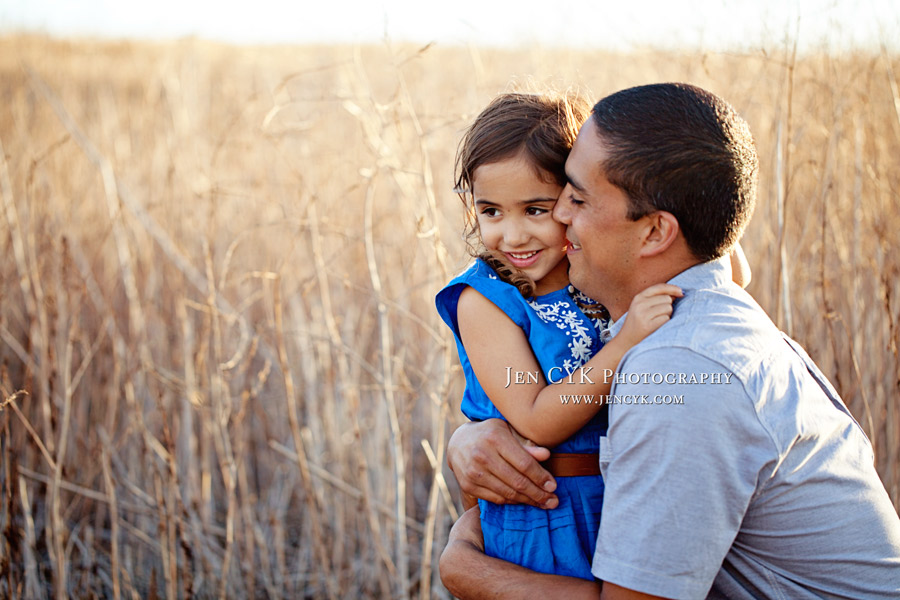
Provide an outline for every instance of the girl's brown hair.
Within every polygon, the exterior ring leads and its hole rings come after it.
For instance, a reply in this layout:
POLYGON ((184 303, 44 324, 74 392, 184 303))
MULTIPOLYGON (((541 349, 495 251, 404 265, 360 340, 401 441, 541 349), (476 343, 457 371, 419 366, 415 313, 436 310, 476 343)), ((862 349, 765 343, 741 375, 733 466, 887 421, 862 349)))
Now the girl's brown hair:
POLYGON ((464 236, 471 255, 483 260, 496 271, 501 279, 517 287, 524 297, 534 296, 535 283, 527 275, 511 265, 501 253, 487 251, 480 241, 472 194, 474 174, 478 167, 512 158, 523 152, 539 178, 562 186, 566 185, 565 162, 579 129, 589 114, 590 106, 579 94, 508 92, 497 96, 478 116, 466 132, 459 145, 455 162, 455 190, 464 204, 465 212, 464 236))

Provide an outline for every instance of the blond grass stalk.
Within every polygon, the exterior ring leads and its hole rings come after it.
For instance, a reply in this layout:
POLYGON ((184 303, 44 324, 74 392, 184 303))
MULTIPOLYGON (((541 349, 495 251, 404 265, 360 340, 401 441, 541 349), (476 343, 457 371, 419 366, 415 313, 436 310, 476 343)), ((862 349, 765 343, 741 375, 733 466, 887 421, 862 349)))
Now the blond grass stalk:
MULTIPOLYGON (((406 111, 414 127, 419 145, 420 154, 422 158, 422 186, 431 223, 427 228, 420 222, 417 234, 418 239, 431 238, 434 255, 439 271, 442 281, 448 277, 447 250, 442 241, 438 221, 439 223, 434 176, 429 153, 425 145, 426 136, 415 110, 412 99, 406 79, 401 70, 397 68, 397 75, 406 111)), ((422 54, 431 44, 419 50, 418 54, 422 54)))
POLYGON ((0 138, 0 196, 3 202, 5 215, 9 229, 13 250, 13 255, 19 274, 19 283, 22 292, 22 296, 27 314, 34 315, 36 311, 31 288, 30 270, 26 256, 25 245, 22 234, 25 229, 20 222, 13 194, 5 152, 3 147, 2 138, 0 138))
MULTIPOLYGON (((10 539, 11 525, 13 523, 16 507, 14 503, 15 483, 17 476, 13 471, 14 465, 11 460, 10 427, 9 413, 4 414, 0 413, 0 527, 5 532, 0 541, 0 565, 7 565, 20 557, 13 555, 16 540, 10 539)), ((4 568, 0 578, 0 585, 6 585, 10 589, 14 588, 12 569, 4 568)), ((0 397, 12 399, 15 394, 10 394, 0 375, 0 397)), ((0 408, 5 407, 5 400, 0 404, 0 408)), ((21 555, 17 548, 16 554, 21 555)))
MULTIPOLYGON (((446 484, 443 479, 442 470, 443 451, 440 452, 440 458, 436 456, 428 440, 422 439, 421 444, 434 472, 434 476, 429 494, 428 505, 425 527, 425 535, 422 546, 422 561, 421 584, 418 597, 422 600, 430 599, 432 590, 430 585, 432 570, 432 563, 434 551, 434 530, 437 519, 439 494, 446 489, 446 484)), ((438 438, 438 448, 443 449, 443 428, 440 428, 438 438)), ((455 506, 450 511, 455 514, 455 506)))
MULTIPOLYGON (((83 497, 99 503, 109 503, 109 497, 104 493, 71 483, 65 480, 61 480, 59 484, 60 489, 83 497)), ((26 467, 18 467, 17 470, 19 474, 31 480, 44 484, 49 488, 53 483, 53 478, 31 470, 26 467)), ((141 506, 130 504, 122 504, 129 511, 138 514, 151 514, 150 511, 141 506)))
MULTIPOLYGON (((390 594, 390 580, 397 577, 397 568, 382 540, 381 528, 375 508, 380 504, 373 494, 369 479, 369 461, 361 442, 354 445, 358 479, 365 512, 370 532, 369 537, 385 569, 378 569, 378 585, 383 595, 390 594)), ((316 202, 312 200, 307 207, 307 215, 309 224, 313 259, 326 330, 330 339, 336 341, 342 339, 335 319, 330 287, 328 280, 316 202)), ((347 400, 347 410, 350 416, 355 440, 363 441, 363 430, 359 422, 361 408, 359 392, 357 386, 347 384, 342 390, 347 400)), ((347 352, 338 352, 337 356, 338 374, 339 380, 345 382, 355 381, 351 376, 347 352)))
MULTIPOLYGON (((328 484, 341 493, 354 500, 363 500, 366 493, 349 483, 336 477, 323 467, 311 462, 307 462, 310 474, 328 484)), ((380 502, 374 502, 374 507, 384 518, 396 523, 396 508, 380 502)), ((272 440, 269 444, 274 451, 295 462, 299 459, 297 453, 272 440)), ((426 534, 427 526, 407 516, 404 526, 420 534, 426 534)))
MULTIPOLYGON (((258 523, 253 522, 253 540, 258 548, 261 564, 262 562, 262 576, 268 597, 274 600, 278 600, 282 597, 279 586, 277 586, 277 578, 273 576, 275 573, 269 554, 273 551, 270 547, 272 540, 267 540, 263 532, 258 523)), ((248 513, 250 507, 247 505, 248 513)), ((252 556, 254 550, 249 554, 252 556)))
MULTIPOLYGON (((276 599, 280 598, 280 594, 275 588, 271 579, 271 565, 269 557, 269 552, 265 544, 259 543, 262 538, 261 531, 252 511, 257 499, 250 486, 247 475, 247 467, 245 462, 241 461, 238 465, 237 474, 237 486, 243 501, 239 507, 241 520, 244 528, 244 546, 242 550, 242 557, 254 557, 258 543, 261 568, 259 572, 268 598, 276 599)), ((256 569, 245 569, 246 584, 245 589, 250 593, 254 593, 256 586, 256 569)), ((244 456, 246 439, 242 439, 240 446, 235 450, 238 456, 244 456)))
MULTIPOLYGON (((444 378, 437 394, 431 397, 434 416, 434 428, 436 432, 435 445, 438 449, 436 457, 431 446, 426 439, 422 439, 422 445, 434 473, 433 481, 429 492, 428 511, 426 519, 425 536, 422 543, 422 571, 420 589, 420 599, 425 600, 431 597, 432 587, 432 562, 435 557, 435 530, 438 520, 437 504, 439 491, 443 495, 444 503, 454 523, 459 517, 442 473, 444 458, 446 423, 448 419, 448 405, 445 399, 449 388, 449 379, 451 360, 451 348, 449 344, 444 344, 442 353, 444 378)), ((447 250, 441 238, 436 196, 434 192, 435 185, 429 153, 424 145, 425 133, 416 114, 409 88, 402 72, 398 68, 397 73, 401 88, 403 100, 416 131, 422 157, 423 186, 431 223, 431 227, 425 228, 420 220, 417 237, 421 239, 431 238, 431 244, 441 280, 448 280, 447 250)))
POLYGON ((273 284, 275 327, 278 355, 283 375, 288 416, 302 482, 304 495, 308 509, 307 520, 313 532, 313 546, 322 571, 322 579, 330 598, 335 599, 339 597, 336 583, 333 578, 332 570, 320 525, 319 517, 323 510, 318 506, 316 487, 311 477, 297 410, 297 399, 292 375, 288 360, 284 337, 283 304, 281 300, 280 279, 276 279, 273 284))
MULTIPOLYGON (((873 444, 877 444, 879 432, 875 427, 867 390, 863 384, 853 342, 855 327, 848 331, 846 320, 840 319, 844 335, 838 335, 835 330, 835 321, 840 320, 829 290, 828 278, 826 272, 826 255, 829 247, 828 240, 834 241, 835 245, 839 244, 834 227, 837 219, 829 218, 829 198, 834 182, 836 142, 841 136, 841 125, 835 125, 836 135, 832 136, 825 148, 826 153, 821 180, 821 228, 820 271, 819 275, 822 292, 822 304, 825 312, 828 335, 837 357, 841 351, 840 347, 845 340, 849 340, 848 352, 853 374, 857 384, 864 409, 865 429, 873 444)), ((841 111, 839 107, 834 117, 837 123, 841 122, 841 111)), ((854 279, 855 263, 851 261, 851 285, 854 279)), ((843 254, 839 247, 836 253, 843 254)), ((854 317, 850 316, 851 324, 854 317)))
MULTIPOLYGON (((31 266, 35 264, 33 247, 34 239, 27 247, 22 232, 27 229, 22 226, 14 199, 5 153, 0 139, 0 192, 4 205, 4 210, 10 230, 14 255, 19 275, 19 280, 26 312, 30 322, 30 341, 48 340, 45 313, 41 301, 43 296, 39 282, 33 284, 33 270, 31 266)), ((50 432, 50 401, 48 361, 41 361, 36 366, 30 356, 24 362, 28 365, 30 373, 40 373, 39 382, 42 393, 40 398, 44 429, 50 432)), ((28 356, 16 341, 13 345, 21 356, 28 356)), ((55 451, 54 442, 50 437, 48 444, 50 453, 55 451)), ((11 338, 2 327, 3 336, 9 344, 11 338)))
POLYGON ((20 343, 12 333, 5 327, 0 324, 0 336, 7 345, 16 355, 23 365, 30 371, 35 370, 37 365, 28 352, 20 343))
POLYGON ((236 487, 237 470, 236 461, 232 446, 229 425, 232 418, 231 398, 222 381, 221 372, 222 338, 218 313, 216 306, 217 293, 213 266, 208 243, 203 239, 203 255, 205 259, 207 288, 206 293, 206 313, 209 329, 212 359, 210 378, 211 404, 213 411, 211 422, 213 433, 212 437, 219 460, 219 466, 225 491, 226 514, 225 519, 225 546, 221 577, 219 581, 219 598, 225 600, 230 588, 229 576, 235 550, 235 523, 237 511, 236 487))
POLYGON ((897 124, 900 125, 900 89, 898 86, 896 78, 894 74, 892 63, 892 57, 888 52, 883 42, 881 45, 881 55, 884 62, 890 90, 893 102, 894 112, 897 120, 897 124))
POLYGON ((224 455, 220 469, 226 492, 225 539, 225 552, 222 564, 222 575, 219 581, 219 598, 223 600, 227 597, 230 587, 228 578, 234 553, 235 539, 236 493, 236 470, 227 434, 224 430, 224 422, 217 419, 218 424, 217 433, 214 437, 220 455, 224 455))
POLYGON ((117 180, 111 162, 102 154, 97 149, 82 131, 53 91, 34 70, 27 68, 31 83, 50 105, 63 125, 76 141, 88 158, 99 170, 105 193, 104 195, 111 222, 125 292, 128 299, 131 333, 139 342, 140 357, 144 363, 150 364, 149 352, 145 343, 140 341, 145 328, 145 321, 134 272, 134 261, 127 237, 122 217, 117 180))
POLYGON ((177 540, 184 527, 178 508, 180 504, 180 488, 177 470, 174 442, 170 431, 167 407, 163 404, 162 399, 158 399, 158 405, 163 437, 168 451, 163 480, 165 484, 165 505, 167 522, 169 566, 171 575, 167 582, 167 592, 173 599, 178 597, 178 584, 180 572, 178 568, 179 556, 179 547, 177 540))
MULTIPOLYGON (((139 359, 142 365, 148 366, 152 363, 145 337, 145 320, 134 273, 134 261, 127 237, 121 211, 117 181, 111 164, 84 134, 58 98, 42 79, 32 69, 27 69, 32 84, 52 107, 58 118, 88 158, 100 171, 121 274, 129 309, 129 335, 137 341, 139 359)), ((62 464, 57 459, 57 470, 51 490, 51 522, 53 526, 54 552, 57 561, 56 578, 56 598, 62 598, 67 595, 66 584, 65 559, 62 546, 63 529, 59 506, 58 483, 62 464)), ((125 391, 129 406, 133 409, 144 440, 163 460, 168 460, 168 453, 147 428, 142 416, 142 409, 134 395, 134 388, 130 380, 126 384, 125 391)), ((172 531, 159 546, 163 563, 163 571, 167 579, 167 595, 171 600, 175 598, 175 571, 172 567, 174 558, 171 554, 172 531)), ((67 380, 65 385, 66 395, 62 423, 63 433, 60 437, 60 444, 67 443, 71 399, 69 384, 67 380)), ((155 479, 158 503, 162 498, 157 473, 155 479)), ((69 376, 68 353, 64 367, 67 378, 69 376)), ((143 378, 137 377, 139 387, 143 392, 144 386, 143 378)), ((159 506, 161 518, 166 515, 165 506, 159 506)), ((46 403, 45 415, 49 418, 49 397, 46 403)), ((64 445, 59 448, 60 455, 64 457, 64 445)), ((163 532, 170 531, 164 527, 166 522, 162 521, 163 532)), ((46 365, 49 361, 40 363, 46 365)))
MULTIPOLYGON (((62 476, 62 466, 65 461, 69 440, 71 420, 73 388, 71 378, 72 346, 75 324, 73 323, 66 340, 63 362, 63 408, 59 428, 59 440, 52 483, 50 487, 51 517, 51 531, 53 543, 53 555, 55 559, 54 586, 57 600, 65 600, 69 595, 67 578, 68 568, 64 546, 64 538, 68 529, 63 520, 60 495, 60 484, 62 476)), ((62 309, 60 315, 61 320, 65 320, 66 315, 62 309)))
MULTIPOLYGON (((88 262, 81 245, 76 238, 68 238, 68 246, 96 313, 108 316, 104 319, 106 334, 111 338, 114 352, 112 356, 114 385, 106 397, 105 411, 106 415, 104 427, 106 431, 111 431, 117 418, 120 397, 118 384, 121 374, 121 366, 125 356, 126 344, 121 332, 117 326, 110 307, 104 296, 88 262)), ((99 337, 97 345, 99 351, 99 337)))
POLYGON ((379 317, 382 366, 382 383, 387 407, 392 438, 391 448, 393 453, 396 496, 396 560, 399 577, 399 593, 404 596, 410 592, 409 581, 408 543, 405 525, 407 511, 406 506, 406 467, 402 434, 399 421, 399 414, 394 391, 394 378, 392 364, 393 351, 391 329, 387 306, 382 299, 384 294, 376 260, 373 233, 373 220, 375 181, 374 177, 369 183, 366 193, 364 209, 364 235, 368 267, 379 317))
MULTIPOLYGON (((125 206, 157 243, 169 259, 198 291, 204 292, 211 289, 210 281, 185 258, 162 227, 140 206, 120 184, 109 160, 103 155, 83 132, 57 96, 36 71, 26 66, 29 79, 53 109, 60 121, 88 158, 99 170, 103 182, 108 211, 110 215, 126 293, 129 299, 130 315, 133 331, 144 331, 143 311, 137 298, 136 281, 133 272, 133 261, 122 223, 121 206, 125 206)), ((235 311, 227 300, 215 293, 214 304, 222 311, 239 322, 243 331, 249 329, 245 319, 235 311)), ((150 361, 145 343, 140 343, 141 359, 148 365, 150 361)), ((264 345, 262 350, 268 355, 270 350, 264 345)), ((39 277, 33 280, 39 282, 39 277)))
MULTIPOLYGON (((50 469, 55 473, 57 469, 55 460, 46 446, 30 422, 18 406, 15 399, 16 394, 4 401, 4 405, 11 407, 20 421, 21 421, 26 430, 46 461, 50 469)), ((22 465, 17 468, 22 472, 22 465)), ((24 395, 26 394, 23 390, 20 394, 24 395)))
POLYGON ((294 473, 296 472, 292 469, 285 475, 286 483, 280 490, 280 497, 276 498, 271 516, 271 524, 273 531, 272 541, 276 559, 277 568, 275 580, 277 585, 283 589, 287 589, 287 583, 289 579, 289 573, 287 563, 287 545, 284 525, 285 521, 285 510, 289 500, 295 480, 294 473))
POLYGON ((790 268, 787 258, 786 242, 786 212, 788 208, 790 181, 794 77, 798 43, 795 35, 791 55, 786 66, 786 116, 784 120, 779 119, 776 141, 776 175, 777 195, 778 257, 779 272, 776 314, 788 336, 793 336, 793 323, 791 301, 790 268))
MULTIPOLYGON (((167 516, 163 477, 161 475, 158 468, 154 468, 153 481, 155 496, 155 504, 157 511, 157 518, 159 539, 152 542, 160 557, 165 591, 165 597, 169 600, 175 600, 175 594, 170 582, 174 583, 177 579, 177 573, 172 571, 172 563, 171 550, 169 542, 169 534, 171 523, 167 516)), ((155 577, 151 584, 156 585, 155 577)))
POLYGON ((111 536, 110 545, 110 562, 113 598, 117 600, 121 598, 120 568, 119 527, 119 515, 116 488, 112 475, 112 471, 109 448, 110 444, 107 432, 101 429, 99 433, 101 440, 101 460, 106 491, 109 503, 111 536))
MULTIPOLYGON (((865 269, 862 263, 862 242, 861 235, 863 211, 863 180, 864 176, 863 157, 863 148, 865 141, 865 133, 858 114, 853 120, 854 132, 854 159, 853 204, 852 215, 853 219, 851 267, 852 297, 856 298, 860 297, 861 279, 860 273, 865 269)), ((856 311, 851 311, 850 318, 851 323, 850 328, 853 333, 861 331, 861 315, 856 311)), ((859 353, 859 336, 851 335, 850 340, 854 357, 859 353)), ((860 382, 863 387, 866 383, 860 382)))
POLYGON ((24 597, 43 600, 46 596, 37 571, 38 566, 35 554, 36 537, 35 532, 35 525, 32 515, 32 509, 26 482, 23 478, 19 477, 18 484, 24 519, 24 530, 23 551, 25 576, 24 597))
MULTIPOLYGON (((900 412, 896 402, 888 401, 886 405, 885 415, 886 427, 886 445, 888 449, 886 470, 884 475, 886 487, 893 500, 895 508, 900 509, 900 465, 898 459, 898 453, 889 451, 900 447, 900 412)), ((895 367, 893 379, 896 383, 892 391, 900 394, 900 368, 895 367)), ((899 360, 897 340, 900 335, 895 334, 891 350, 895 358, 899 360)), ((890 309, 889 295, 885 294, 884 302, 887 309, 890 309)))
MULTIPOLYGON (((26 373, 26 379, 36 378, 35 383, 41 393, 35 397, 39 404, 40 426, 45 433, 45 443, 51 454, 56 452, 56 439, 53 434, 52 418, 53 412, 51 386, 53 367, 51 340, 51 326, 48 314, 48 302, 41 279, 38 275, 38 252, 36 248, 38 241, 35 235, 27 235, 25 249, 28 257, 26 264, 28 270, 19 275, 30 280, 30 287, 34 301, 32 307, 35 311, 28 315, 29 325, 28 350, 37 359, 34 370, 26 373)), ((34 220, 30 213, 28 201, 25 202, 23 212, 27 230, 33 232, 34 220)))

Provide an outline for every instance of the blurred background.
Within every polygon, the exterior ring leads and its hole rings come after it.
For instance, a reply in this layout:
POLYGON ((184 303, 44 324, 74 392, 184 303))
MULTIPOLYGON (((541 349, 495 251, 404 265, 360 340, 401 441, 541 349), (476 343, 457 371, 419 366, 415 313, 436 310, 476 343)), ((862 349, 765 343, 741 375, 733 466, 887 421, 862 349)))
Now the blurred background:
POLYGON ((14 598, 295 598, 448 598, 436 572, 437 559, 461 504, 442 450, 461 417, 458 407, 463 382, 452 337, 434 311, 433 294, 466 264, 461 205, 451 190, 455 148, 468 123, 496 93, 511 89, 576 88, 593 100, 630 85, 677 80, 698 84, 728 99, 751 124, 761 159, 759 203, 743 242, 754 274, 749 291, 783 330, 801 342, 833 382, 875 445, 877 468, 896 507, 900 505, 900 259, 896 251, 900 226, 900 6, 893 2, 637 2, 624 6, 575 1, 511 9, 498 2, 459 2, 431 7, 411 2, 292 4, 262 0, 237 7, 209 3, 4 0, 0 6, 0 381, 0 596, 14 598))

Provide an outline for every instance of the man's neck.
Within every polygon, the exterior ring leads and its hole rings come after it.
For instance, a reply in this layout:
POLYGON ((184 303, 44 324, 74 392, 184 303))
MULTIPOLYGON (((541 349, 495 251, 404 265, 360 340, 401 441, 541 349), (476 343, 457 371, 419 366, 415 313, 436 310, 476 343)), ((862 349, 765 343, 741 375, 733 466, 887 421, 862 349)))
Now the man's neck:
POLYGON ((678 260, 661 260, 645 259, 635 272, 640 273, 627 293, 620 296, 621 300, 612 306, 607 306, 612 321, 618 321, 628 310, 632 300, 638 293, 655 284, 667 282, 688 269, 701 263, 696 257, 690 255, 678 260))

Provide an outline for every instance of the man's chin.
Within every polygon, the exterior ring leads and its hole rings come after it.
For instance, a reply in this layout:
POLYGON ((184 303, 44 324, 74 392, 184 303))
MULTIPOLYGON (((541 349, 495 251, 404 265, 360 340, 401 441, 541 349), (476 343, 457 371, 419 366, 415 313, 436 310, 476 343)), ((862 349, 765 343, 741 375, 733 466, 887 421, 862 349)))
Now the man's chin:
POLYGON ((587 291, 586 287, 591 287, 590 284, 589 278, 585 277, 583 271, 571 261, 571 256, 570 258, 569 279, 571 284, 578 290, 592 298, 597 299, 587 291))

